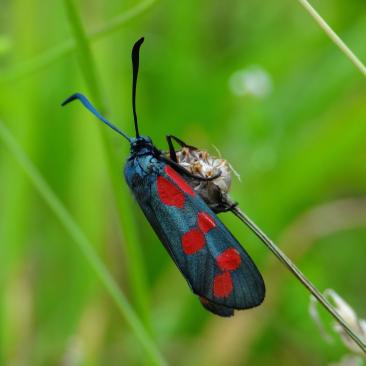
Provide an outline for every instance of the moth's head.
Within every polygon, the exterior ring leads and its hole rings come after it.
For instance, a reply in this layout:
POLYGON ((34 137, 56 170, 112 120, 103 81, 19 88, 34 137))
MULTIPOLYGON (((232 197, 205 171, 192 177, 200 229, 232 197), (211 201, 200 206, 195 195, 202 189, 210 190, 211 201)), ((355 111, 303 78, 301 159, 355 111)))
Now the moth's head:
POLYGON ((131 151, 132 154, 140 153, 151 152, 154 148, 151 138, 146 136, 137 136, 139 137, 132 138, 130 139, 131 151))

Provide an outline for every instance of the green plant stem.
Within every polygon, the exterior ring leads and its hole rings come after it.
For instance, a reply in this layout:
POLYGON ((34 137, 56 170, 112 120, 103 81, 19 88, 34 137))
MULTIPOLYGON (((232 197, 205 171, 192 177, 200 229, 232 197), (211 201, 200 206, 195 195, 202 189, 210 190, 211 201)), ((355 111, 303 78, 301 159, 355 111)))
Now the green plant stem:
POLYGON ((366 78, 366 67, 362 62, 344 42, 333 30, 327 23, 307 0, 298 0, 299 2, 323 30, 332 41, 345 55, 355 66, 363 75, 366 78))
POLYGON ((233 211, 238 218, 247 225, 247 226, 266 246, 295 276, 305 287, 320 303, 333 318, 339 323, 354 342, 359 346, 362 351, 366 354, 366 344, 361 339, 350 327, 344 319, 339 314, 330 303, 310 281, 305 276, 297 267, 281 250, 253 221, 238 208, 236 207, 233 211))
MULTIPOLYGON (((116 158, 115 153, 111 147, 110 140, 103 128, 102 135, 108 158, 108 162, 111 167, 111 173, 114 192, 116 198, 120 221, 123 227, 124 243, 124 247, 128 261, 127 270, 134 303, 146 329, 152 334, 151 322, 149 314, 147 280, 146 282, 145 268, 143 261, 142 251, 139 245, 138 236, 135 229, 136 225, 131 217, 131 211, 128 207, 128 202, 122 198, 121 177, 112 172, 116 170, 112 166, 117 167, 120 163, 116 158)), ((97 106, 101 111, 103 108, 103 102, 101 90, 99 86, 98 78, 90 44, 86 33, 83 28, 81 20, 73 0, 64 0, 70 24, 76 41, 81 70, 83 76, 97 106)))
POLYGON ((23 151, 7 127, 0 121, 0 137, 6 147, 24 170, 33 185, 38 192, 58 218, 66 230, 77 245, 99 278, 101 282, 113 299, 124 317, 127 323, 135 334, 155 365, 166 365, 166 363, 157 347, 141 322, 125 296, 95 251, 92 245, 63 204, 49 186, 45 180, 23 151))
MULTIPOLYGON (((0 71, 0 83, 11 82, 28 76, 47 67, 72 52, 76 49, 76 43, 73 39, 69 39, 33 58, 26 62, 23 62, 15 66, 0 71)), ((95 41, 101 39, 110 34, 118 30, 129 21, 141 14, 153 5, 158 0, 145 0, 128 10, 110 20, 103 26, 93 31, 87 33, 87 39, 90 41, 95 41)))

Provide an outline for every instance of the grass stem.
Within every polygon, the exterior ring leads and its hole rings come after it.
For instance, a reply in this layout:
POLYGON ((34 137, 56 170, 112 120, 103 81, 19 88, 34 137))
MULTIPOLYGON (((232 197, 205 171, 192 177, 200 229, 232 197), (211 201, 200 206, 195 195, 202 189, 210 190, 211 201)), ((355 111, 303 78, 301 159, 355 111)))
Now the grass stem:
POLYGON ((332 41, 345 55, 355 66, 366 78, 366 68, 364 64, 335 32, 307 0, 298 0, 299 2, 323 30, 332 41))
MULTIPOLYGON (((72 52, 76 49, 76 42, 72 39, 68 39, 40 54, 25 62, 20 63, 7 69, 0 69, 0 83, 12 82, 26 77, 38 71, 42 70, 72 52)), ((105 25, 93 31, 87 33, 87 39, 90 41, 95 41, 101 39, 118 30, 129 21, 143 13, 153 5, 158 0, 145 0, 126 11, 109 20, 105 25)))
POLYGON ((253 221, 238 208, 234 208, 233 212, 240 220, 246 224, 249 228, 267 247, 295 276, 307 289, 322 305, 326 310, 344 329, 347 333, 366 355, 366 345, 354 331, 349 326, 343 318, 338 313, 326 298, 321 293, 305 276, 297 267, 281 250, 253 221))
POLYGON ((98 80, 95 63, 93 57, 89 41, 85 32, 82 24, 81 19, 75 6, 73 0, 64 0, 64 2, 68 17, 77 47, 76 48, 78 55, 78 60, 80 61, 80 65, 81 71, 85 79, 88 88, 92 94, 93 99, 98 103, 98 108, 103 110, 102 100, 102 96, 100 86, 98 80))
MULTIPOLYGON (((115 174, 116 169, 114 168, 120 165, 115 153, 111 146, 110 139, 103 128, 101 132, 108 159, 117 206, 124 237, 124 247, 128 261, 127 270, 133 301, 142 320, 146 329, 152 334, 152 330, 149 312, 147 283, 143 261, 142 251, 140 247, 136 228, 137 226, 131 217, 131 210, 126 200, 122 198, 121 179, 120 174, 115 174)), ((103 100, 96 70, 97 68, 93 56, 90 42, 84 29, 77 9, 74 4, 74 0, 64 0, 70 24, 76 41, 80 65, 80 70, 85 80, 89 90, 99 110, 103 110, 103 100)), ((120 20, 115 23, 119 24, 120 20)))

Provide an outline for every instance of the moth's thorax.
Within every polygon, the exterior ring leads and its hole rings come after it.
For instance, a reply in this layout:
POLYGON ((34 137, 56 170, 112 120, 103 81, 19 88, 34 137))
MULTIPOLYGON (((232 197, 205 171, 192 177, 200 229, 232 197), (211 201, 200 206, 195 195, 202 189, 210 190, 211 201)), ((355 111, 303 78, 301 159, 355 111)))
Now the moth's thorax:
POLYGON ((162 168, 162 164, 157 157, 155 151, 152 151, 145 147, 138 150, 135 154, 131 154, 127 161, 125 166, 124 171, 125 178, 128 184, 133 191, 138 190, 144 180, 153 180, 155 176, 161 173, 162 168))

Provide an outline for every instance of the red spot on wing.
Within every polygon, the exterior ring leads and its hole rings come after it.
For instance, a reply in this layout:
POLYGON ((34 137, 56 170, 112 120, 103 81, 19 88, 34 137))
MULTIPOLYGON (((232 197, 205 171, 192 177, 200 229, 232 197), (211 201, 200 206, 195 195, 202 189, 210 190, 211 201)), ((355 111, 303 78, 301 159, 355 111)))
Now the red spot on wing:
POLYGON ((185 180, 172 168, 168 165, 165 166, 165 171, 168 176, 175 182, 180 189, 181 189, 186 193, 192 196, 196 195, 195 194, 195 192, 193 190, 185 180))
POLYGON ((204 212, 199 212, 198 215, 198 226, 203 233, 206 233, 216 226, 214 219, 208 214, 204 212))
POLYGON ((188 255, 193 254, 202 249, 205 245, 205 239, 203 233, 197 229, 196 230, 195 228, 190 230, 183 235, 181 240, 184 253, 188 255))
POLYGON ((172 183, 164 177, 162 176, 158 176, 157 179, 157 190, 161 201, 165 204, 169 206, 174 206, 178 208, 182 208, 184 207, 185 199, 184 194, 172 183))
POLYGON ((213 288, 213 293, 215 297, 223 298, 228 297, 231 293, 233 289, 233 285, 231 276, 230 272, 223 272, 223 273, 216 275, 214 279, 213 288))
POLYGON ((224 271, 233 271, 240 267, 241 261, 240 253, 234 248, 230 248, 228 249, 227 249, 216 258, 216 261, 220 269, 224 271))

